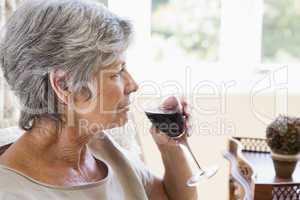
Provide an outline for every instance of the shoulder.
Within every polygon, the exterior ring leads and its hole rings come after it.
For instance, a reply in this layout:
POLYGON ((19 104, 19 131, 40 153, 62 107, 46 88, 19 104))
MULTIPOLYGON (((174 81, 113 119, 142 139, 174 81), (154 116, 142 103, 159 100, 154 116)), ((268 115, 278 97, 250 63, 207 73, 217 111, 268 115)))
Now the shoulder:
POLYGON ((18 199, 27 200, 33 200, 31 196, 27 195, 25 192, 13 191, 14 190, 8 191, 0 190, 0 200, 20 200, 18 199))
POLYGON ((0 183, 0 188, 6 188, 12 186, 14 187, 15 186, 18 184, 18 179, 17 181, 19 174, 18 176, 17 172, 12 171, 14 170, 9 169, 2 165, 0 165, 0 178, 1 176, 0 183))
POLYGON ((11 189, 16 190, 17 187, 19 192, 20 191, 26 187, 28 185, 25 177, 24 177, 20 174, 12 169, 10 169, 2 165, 0 165, 0 192, 4 189, 9 190, 11 189))
POLYGON ((27 200, 31 199, 28 192, 23 192, 27 190, 25 188, 26 186, 22 180, 22 179, 17 173, 5 168, 6 167, 0 166, 0 200, 16 200, 18 199, 27 200))

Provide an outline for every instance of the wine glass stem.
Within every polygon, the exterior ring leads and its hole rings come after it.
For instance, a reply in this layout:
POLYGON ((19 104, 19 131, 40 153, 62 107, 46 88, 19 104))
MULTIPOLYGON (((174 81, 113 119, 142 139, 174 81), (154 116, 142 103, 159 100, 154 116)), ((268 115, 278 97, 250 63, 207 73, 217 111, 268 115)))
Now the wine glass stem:
POLYGON ((191 148, 187 140, 185 140, 185 143, 184 141, 186 147, 187 147, 188 150, 192 157, 194 161, 197 165, 199 170, 203 173, 204 173, 204 171, 201 167, 196 158, 192 150, 191 149, 191 148))

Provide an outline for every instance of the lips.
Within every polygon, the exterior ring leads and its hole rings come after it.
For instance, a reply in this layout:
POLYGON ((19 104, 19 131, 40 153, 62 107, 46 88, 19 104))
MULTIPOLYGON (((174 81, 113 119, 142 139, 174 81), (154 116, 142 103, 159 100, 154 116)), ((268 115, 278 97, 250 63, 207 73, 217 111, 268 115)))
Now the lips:
POLYGON ((117 107, 118 112, 129 111, 129 109, 131 102, 128 96, 127 98, 125 98, 120 101, 119 102, 118 106, 117 107))
POLYGON ((129 103, 128 105, 122 107, 119 109, 129 109, 129 105, 130 107, 129 103))
POLYGON ((118 109, 121 110, 129 110, 130 104, 129 102, 125 104, 120 106, 118 109))

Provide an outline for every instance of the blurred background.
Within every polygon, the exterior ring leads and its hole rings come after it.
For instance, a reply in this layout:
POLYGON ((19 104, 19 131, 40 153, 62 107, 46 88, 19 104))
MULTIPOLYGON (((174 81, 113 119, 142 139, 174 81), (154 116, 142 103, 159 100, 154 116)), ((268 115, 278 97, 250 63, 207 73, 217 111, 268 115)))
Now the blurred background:
MULTIPOLYGON (((163 169, 159 153, 148 132, 150 125, 143 112, 140 105, 146 99, 163 97, 168 95, 177 94, 185 95, 191 106, 192 120, 192 136, 189 141, 200 163, 204 166, 218 163, 221 169, 215 177, 199 186, 199 192, 201 199, 214 199, 223 200, 228 199, 228 189, 229 163, 223 158, 222 153, 227 147, 228 138, 234 136, 257 137, 264 138, 266 125, 279 114, 299 115, 300 111, 299 79, 300 63, 299 49, 300 45, 300 1, 294 0, 157 0, 100 0, 110 9, 117 14, 130 19, 133 23, 135 30, 135 40, 128 52, 128 69, 140 85, 140 89, 132 98, 133 103, 131 117, 131 122, 134 126, 144 159, 148 166, 158 175, 163 175, 163 169)), ((0 78, 0 118, 2 127, 14 125, 16 121, 17 112, 4 81, 0 78)), ((14 9, 20 1, 11 0, 8 7, 2 6, 1 12, 10 9, 14 9)))
MULTIPOLYGON (((300 71, 298 50, 300 45, 300 2, 295 0, 178 0, 134 0, 125 2, 109 0, 107 5, 116 12, 130 18, 134 23, 136 30, 136 40, 128 55, 128 60, 131 71, 140 84, 140 91, 134 96, 136 104, 143 98, 167 96, 171 94, 182 93, 187 97, 190 103, 193 120, 192 136, 189 141, 200 163, 204 166, 209 166, 216 163, 220 165, 220 171, 215 177, 199 186, 200 199, 214 199, 223 200, 228 199, 228 193, 229 163, 222 157, 222 152, 227 149, 228 138, 234 136, 255 137, 264 138, 267 124, 280 114, 286 114, 299 116, 300 110, 299 80, 298 75, 300 71)), ((156 174, 164 174, 159 154, 148 133, 149 124, 138 104, 134 109, 134 123, 138 125, 138 131, 142 145, 145 161, 156 174)))

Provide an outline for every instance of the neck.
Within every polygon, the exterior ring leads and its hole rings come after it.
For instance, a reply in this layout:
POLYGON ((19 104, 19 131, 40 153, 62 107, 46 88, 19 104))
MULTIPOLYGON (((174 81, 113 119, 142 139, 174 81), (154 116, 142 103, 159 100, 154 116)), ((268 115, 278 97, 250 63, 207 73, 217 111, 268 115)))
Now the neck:
POLYGON ((67 166, 71 168, 78 169, 83 165, 85 161, 91 159, 91 154, 87 150, 87 145, 91 139, 92 135, 85 133, 79 133, 77 127, 70 127, 64 126, 59 130, 55 124, 47 120, 43 121, 40 121, 36 123, 34 128, 30 132, 25 134, 25 139, 32 145, 32 154, 36 156, 41 159, 47 163, 56 164, 60 166, 67 166))

